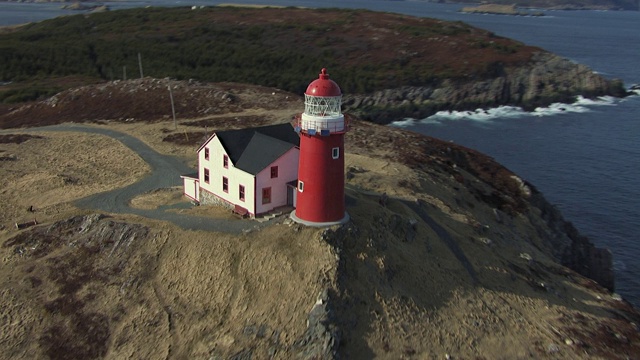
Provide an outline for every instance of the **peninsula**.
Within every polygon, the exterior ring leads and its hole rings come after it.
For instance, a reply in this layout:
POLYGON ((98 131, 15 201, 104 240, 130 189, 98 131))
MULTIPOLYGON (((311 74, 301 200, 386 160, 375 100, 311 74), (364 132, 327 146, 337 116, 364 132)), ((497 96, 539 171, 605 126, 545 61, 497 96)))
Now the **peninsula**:
POLYGON ((486 155, 456 144, 367 121, 364 116, 388 123, 402 108, 427 111, 430 104, 465 106, 465 100, 499 102, 615 91, 617 84, 552 54, 457 23, 359 11, 227 8, 223 9, 143 9, 68 17, 26 26, 0 37, 1 53, 9 60, 1 70, 4 82, 0 118, 0 286, 1 352, 13 359, 124 358, 326 359, 415 358, 637 358, 640 354, 639 312, 615 293, 611 254, 580 234, 536 188, 486 155), (196 150, 213 132, 291 122, 305 107, 301 87, 317 74, 315 61, 331 61, 330 52, 349 67, 333 67, 332 74, 343 86, 349 130, 345 135, 345 204, 350 222, 326 228, 307 227, 290 221, 287 210, 253 220, 243 219, 215 205, 194 206, 183 194, 180 175, 198 165, 196 150), (506 82, 521 78, 535 83, 517 95, 505 94, 491 100, 476 94, 512 89, 506 82), (295 17, 310 26, 290 24, 283 20, 295 17), (422 40, 434 45, 431 52, 421 51, 422 40), (446 55, 455 50, 463 58, 452 61, 446 55), (348 74, 360 67, 363 81, 348 74), (140 58, 145 76, 135 75, 140 58), (115 79, 125 66, 127 79, 115 79), (584 75, 578 81, 561 72, 584 75), (49 47, 56 40, 69 47, 49 47), (485 67, 498 59, 502 66, 485 67), (385 44, 395 41, 393 53, 385 44))
MULTIPOLYGON (((636 11, 640 10, 638 1, 632 0, 546 0, 518 0, 512 1, 500 0, 490 1, 490 4, 511 6, 515 6, 519 8, 540 9, 551 10, 627 10, 636 11)), ((481 0, 450 0, 447 2, 465 4, 480 4, 480 7, 488 2, 481 0)))
POLYGON ((510 105, 531 109, 557 102, 571 102, 579 95, 587 97, 607 95, 623 96, 627 93, 621 82, 604 78, 587 67, 557 56, 542 49, 508 39, 463 23, 362 10, 277 8, 214 7, 210 8, 144 8, 64 17, 27 25, 2 35, 0 43, 5 66, 0 68, 0 79, 13 83, 0 89, 0 99, 5 103, 52 95, 69 86, 102 81, 147 76, 158 78, 197 79, 202 81, 251 83, 301 93, 304 85, 300 80, 310 68, 334 68, 346 95, 343 102, 346 110, 366 120, 385 123, 408 117, 422 118, 442 110, 463 110, 510 105), (294 24, 285 19, 299 19, 294 24))
POLYGON ((483 154, 448 142, 352 118, 346 138, 346 205, 351 222, 326 229, 310 228, 290 222, 287 211, 256 220, 238 219, 228 210, 214 206, 194 206, 183 195, 179 176, 185 167, 196 168, 195 150, 210 132, 286 122, 302 110, 302 96, 273 88, 229 83, 205 83, 147 78, 76 87, 39 102, 16 106, 2 116, 0 141, 2 191, 0 195, 0 292, 3 302, 2 352, 12 358, 182 358, 239 356, 314 359, 392 357, 522 357, 571 359, 585 355, 617 359, 640 354, 637 310, 604 287, 614 287, 609 252, 594 247, 531 185, 483 154), (179 119, 175 128, 167 101, 167 87, 172 87, 179 119), (68 124, 47 128, 30 128, 64 121, 68 124), (18 231, 15 223, 29 226, 18 231))
POLYGON ((532 12, 520 10, 513 4, 509 5, 491 4, 483 4, 473 7, 463 7, 460 12, 469 13, 491 14, 504 15, 529 16, 544 16, 544 12, 532 12))
MULTIPOLYGON (((505 1, 497 0, 491 2, 497 4, 510 5, 514 5, 521 8, 529 8, 559 10, 629 10, 636 11, 640 10, 638 1, 632 0, 525 0, 505 1)), ((90 0, 6 0, 9 2, 48 2, 65 4, 91 2, 90 0)), ((447 0, 448 3, 475 4, 482 4, 487 3, 483 0, 447 0)), ((424 2, 429 0, 420 0, 424 2)))

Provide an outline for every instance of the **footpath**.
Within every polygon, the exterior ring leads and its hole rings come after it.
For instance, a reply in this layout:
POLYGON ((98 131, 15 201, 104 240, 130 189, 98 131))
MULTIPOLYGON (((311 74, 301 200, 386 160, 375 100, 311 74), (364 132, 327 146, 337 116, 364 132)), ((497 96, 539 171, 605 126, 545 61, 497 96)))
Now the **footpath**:
POLYGON ((134 137, 118 131, 79 124, 62 124, 35 128, 2 130, 1 133, 34 132, 80 132, 104 135, 117 140, 139 155, 151 167, 151 173, 135 183, 125 187, 92 195, 75 201, 75 205, 83 209, 122 214, 132 214, 148 218, 171 222, 184 229, 211 231, 237 234, 264 226, 267 222, 259 224, 253 221, 238 219, 220 219, 180 214, 166 210, 191 207, 190 202, 181 203, 173 206, 154 209, 138 209, 130 206, 130 202, 135 196, 149 192, 156 189, 167 188, 182 185, 180 175, 195 172, 191 168, 175 157, 158 153, 140 140, 134 137))

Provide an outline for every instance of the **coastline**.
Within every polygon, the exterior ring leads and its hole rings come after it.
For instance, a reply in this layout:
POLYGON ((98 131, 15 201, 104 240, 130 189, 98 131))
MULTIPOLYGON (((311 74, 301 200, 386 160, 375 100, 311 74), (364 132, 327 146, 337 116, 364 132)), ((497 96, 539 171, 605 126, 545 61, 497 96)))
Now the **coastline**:
POLYGON ((539 11, 533 12, 519 10, 521 9, 515 5, 489 4, 482 4, 477 6, 471 7, 464 7, 459 11, 463 13, 487 14, 500 15, 523 16, 545 16, 544 12, 539 11))
MULTIPOLYGON (((184 229, 136 214, 88 214, 72 207, 60 209, 56 201, 64 201, 97 177, 80 167, 103 173, 103 187, 117 187, 123 154, 135 158, 128 149, 113 139, 102 139, 112 147, 96 156, 96 137, 66 136, 46 131, 19 144, 4 145, 9 152, 21 155, 2 170, 17 179, 2 197, 20 203, 13 208, 21 216, 33 200, 42 224, 19 232, 7 226, 0 235, 8 238, 2 250, 10 266, 1 267, 15 296, 7 300, 10 318, 19 318, 35 339, 49 339, 43 335, 60 328, 64 343, 84 351, 97 348, 109 357, 126 357, 123 348, 155 358, 165 354, 152 353, 163 345, 182 346, 187 358, 215 352, 229 358, 247 348, 260 359, 276 348, 280 357, 291 358, 302 351, 330 350, 329 358, 355 358, 362 354, 400 358, 410 352, 427 359, 446 352, 458 358, 509 355, 516 359, 524 347, 528 355, 543 358, 551 343, 566 359, 583 351, 583 345, 595 338, 614 341, 619 331, 631 341, 612 348, 598 344, 588 347, 604 355, 635 351, 637 332, 631 332, 636 311, 625 301, 582 275, 585 263, 593 271, 608 258, 575 231, 530 183, 526 182, 488 156, 474 150, 415 133, 355 120, 345 140, 348 207, 351 223, 328 229, 305 228, 280 218, 240 236, 184 229), (177 337, 205 339, 220 333, 238 339, 222 348, 210 344, 202 351, 177 337), (71 330, 88 319, 110 319, 94 325, 109 337, 87 341, 84 333, 71 330), (21 186, 27 177, 36 175, 32 185, 48 186, 48 204, 37 204, 42 188, 21 186), (81 274, 68 280, 72 288, 46 274, 63 272, 57 264, 64 264, 64 273, 81 274), (52 159, 35 174, 25 165, 36 166, 43 156, 52 159), (56 153, 64 147, 74 166, 65 157, 43 154, 43 148, 56 153), (59 180, 61 163, 66 163, 65 176, 73 176, 72 183, 59 180), (287 337, 255 336, 263 326, 265 334, 287 332, 287 337), (149 323, 148 331, 130 332, 126 329, 149 323), (519 345, 496 350, 495 340, 519 345), (82 304, 69 313, 67 304, 76 298, 82 304), (287 284, 287 301, 282 302, 282 284, 287 284), (139 313, 141 302, 153 311, 139 313), (599 330, 604 323, 617 333, 599 330), (381 193, 387 194, 384 205, 379 202, 381 193), (92 164, 99 162, 108 172, 92 164)), ((285 117, 281 110, 298 111, 303 98, 261 87, 233 86, 239 105, 209 119, 202 114, 180 120, 180 127, 173 130, 173 122, 160 114, 129 121, 109 120, 108 107, 93 108, 121 94, 134 98, 126 112, 145 104, 152 110, 167 93, 150 91, 149 85, 165 90, 169 80, 147 78, 86 87, 57 97, 55 109, 65 108, 79 119, 86 119, 77 110, 85 107, 100 124, 92 125, 133 135, 152 148, 194 161, 198 137, 189 135, 194 144, 169 143, 163 139, 190 129, 201 135, 203 126, 237 126, 244 113, 243 126, 250 126, 259 107, 241 103, 266 97, 281 99, 272 121, 285 117)), ((176 85, 176 97, 191 99, 188 107, 198 109, 218 98, 220 108, 229 104, 218 96, 210 97, 201 90, 217 93, 210 84, 184 82, 176 85)), ((40 341, 25 343, 18 327, 10 327, 11 341, 5 342, 7 352, 41 354, 61 342, 40 341)), ((51 102, 27 108, 34 120, 50 120, 51 102)), ((157 204, 160 208, 173 197, 162 197, 157 204)), ((124 171, 132 178, 147 173, 124 171)), ((144 170, 129 160, 130 169, 144 170)), ((215 84, 222 89, 231 84, 215 84)))
MULTIPOLYGON (((613 76, 627 79, 628 83, 638 83, 639 81, 632 77, 630 78, 624 75, 630 72, 621 72, 617 70, 616 66, 602 66, 609 64, 616 64, 615 59, 610 56, 600 63, 596 60, 594 63, 589 55, 588 58, 581 55, 576 55, 571 52, 571 47, 568 50, 568 56, 575 61, 586 63, 590 63, 593 67, 606 76, 613 76)), ((497 23, 508 19, 499 19, 490 17, 474 16, 476 17, 465 16, 466 19, 478 19, 477 24, 484 24, 498 34, 504 35, 505 33, 509 34, 509 32, 504 30, 504 27, 489 27, 487 22, 497 23)), ((631 18, 637 17, 629 11, 627 14, 599 13, 594 12, 588 15, 594 18, 599 17, 605 17, 605 19, 621 18, 623 23, 631 18)), ((585 15, 569 11, 561 14, 559 13, 553 16, 548 17, 544 22, 554 22, 560 19, 565 19, 572 20, 585 15)), ((545 47, 555 45, 548 45, 548 41, 544 36, 538 41, 525 34, 524 38, 521 34, 520 40, 523 41, 545 47)), ((609 49, 601 44, 598 48, 607 49, 606 53, 615 54, 619 54, 614 48, 609 49)), ((530 18, 528 19, 517 19, 518 22, 531 23, 535 23, 537 19, 530 18)), ((455 11, 452 6, 434 5, 438 9, 448 9, 448 11, 455 11)), ((575 203, 568 201, 570 207, 578 207, 582 206, 580 202, 575 203)), ((608 122, 608 112, 603 109, 604 114, 602 121, 608 122)), ((556 54, 560 49, 560 52, 565 51, 565 48, 554 47, 556 54)), ((554 203, 564 202, 566 200, 555 198, 554 203)), ((600 236, 605 242, 610 241, 606 236, 600 236)), ((457 15, 454 20, 461 20, 461 16, 457 15)), ((624 114, 616 114, 620 118, 624 117, 624 114)), ((580 229, 585 228, 585 224, 581 224, 580 229)), ((438 16, 448 16, 442 13, 438 16)), ((575 215, 571 220, 575 222, 575 215)), ((626 271, 629 276, 631 270, 626 271)), ((475 107, 471 107, 470 110, 475 110, 475 107)), ((530 26, 524 28, 529 30, 530 26)), ((624 65, 623 62, 617 65, 624 65)), ((630 114, 636 114, 635 111, 630 114)), ((624 261, 630 262, 628 259, 624 261)), ((627 40, 630 38, 627 35, 627 40)), ((467 21, 463 19, 461 21, 467 21)), ((623 32, 617 32, 620 34, 623 32)), ((548 35, 546 38, 550 38, 548 35)), ((583 45, 581 48, 585 48, 583 45)), ((614 171, 612 173, 618 173, 614 171)), ((631 268, 630 266, 625 266, 631 268)))
MULTIPOLYGON (((578 96, 576 100, 570 103, 556 102, 544 107, 540 107, 530 110, 526 110, 522 107, 505 105, 501 106, 486 108, 480 108, 472 110, 443 110, 424 118, 407 118, 395 121, 389 124, 390 126, 401 127, 406 127, 417 123, 426 124, 439 124, 448 121, 455 121, 464 120, 483 123, 495 120, 508 118, 515 119, 532 116, 537 117, 550 117, 564 114, 579 113, 584 113, 594 111, 599 107, 606 106, 614 106, 625 98, 608 96, 603 96, 592 99, 578 96)), ((632 92, 631 97, 640 97, 640 91, 632 92)))

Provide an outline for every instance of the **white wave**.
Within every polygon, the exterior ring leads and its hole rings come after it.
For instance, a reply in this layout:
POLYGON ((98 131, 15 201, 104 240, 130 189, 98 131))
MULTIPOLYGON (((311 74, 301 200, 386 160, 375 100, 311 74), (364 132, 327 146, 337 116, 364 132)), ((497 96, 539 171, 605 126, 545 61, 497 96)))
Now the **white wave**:
POLYGON ((609 96, 604 96, 593 99, 585 98, 582 96, 578 96, 576 100, 573 104, 555 103, 543 108, 541 107, 535 109, 531 114, 538 117, 545 116, 551 116, 566 113, 585 113, 591 111, 590 107, 597 106, 611 106, 616 104, 617 98, 609 96))
POLYGON ((405 118, 405 119, 393 122, 392 124, 393 126, 402 127, 406 127, 410 126, 414 124, 415 120, 414 118, 405 118))
POLYGON ((627 267, 625 263, 621 260, 613 260, 613 265, 614 271, 626 271, 627 269, 627 267))
MULTIPOLYGON (((507 106, 500 106, 500 107, 489 109, 477 109, 473 111, 440 111, 435 114, 424 119, 419 120, 419 124, 439 124, 444 121, 469 120, 480 122, 489 122, 493 119, 500 118, 514 118, 522 116, 527 113, 519 107, 507 106)), ((394 126, 404 127, 413 125, 417 119, 410 118, 406 118, 401 121, 397 121, 391 124, 394 126)))
POLYGON ((509 106, 501 106, 489 109, 477 109, 473 111, 440 111, 433 115, 419 120, 411 118, 406 118, 400 121, 394 122, 390 125, 400 127, 408 127, 414 125, 416 122, 422 124, 440 124, 445 121, 457 121, 462 120, 489 123, 494 119, 519 118, 530 116, 542 117, 566 114, 571 113, 585 113, 591 111, 590 107, 599 106, 608 106, 615 105, 619 99, 614 97, 608 96, 599 97, 595 99, 588 99, 579 95, 573 104, 558 103, 554 103, 546 107, 539 107, 530 112, 528 112, 519 107, 509 106))
POLYGON ((585 105, 606 106, 615 105, 615 103, 618 98, 611 96, 602 96, 595 99, 584 98, 583 96, 578 96, 576 102, 573 104, 581 105, 585 105))
POLYGON ((554 103, 546 107, 539 107, 535 109, 531 114, 538 117, 557 115, 567 113, 583 113, 591 111, 584 105, 576 105, 579 103, 570 104, 558 103, 554 103))

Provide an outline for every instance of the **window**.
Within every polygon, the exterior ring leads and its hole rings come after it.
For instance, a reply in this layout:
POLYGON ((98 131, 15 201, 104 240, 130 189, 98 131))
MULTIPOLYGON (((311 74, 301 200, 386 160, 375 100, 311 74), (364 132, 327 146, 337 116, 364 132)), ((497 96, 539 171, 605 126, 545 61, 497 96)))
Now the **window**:
POLYGON ((223 155, 223 166, 224 168, 228 168, 228 157, 227 155, 223 155))
POLYGON ((278 166, 272 166, 270 170, 271 170, 271 178, 277 178, 278 176, 278 166))
POLYGON ((298 190, 299 192, 303 192, 304 188, 304 183, 301 181, 299 181, 298 184, 298 190))
POLYGON ((210 181, 209 173, 209 169, 205 168, 204 171, 204 182, 208 184, 210 181))
POLYGON ((271 203, 271 188, 269 187, 267 188, 263 188, 262 191, 262 204, 267 204, 271 203))
POLYGON ((334 159, 338 159, 340 154, 340 150, 339 147, 336 147, 332 148, 332 158, 334 159))
POLYGON ((228 179, 227 177, 223 177, 222 184, 222 188, 224 192, 228 193, 228 179))
POLYGON ((205 160, 209 160, 209 148, 206 148, 205 146, 204 152, 204 156, 205 160))
POLYGON ((246 200, 245 199, 245 187, 243 185, 239 185, 239 199, 242 201, 246 200))

